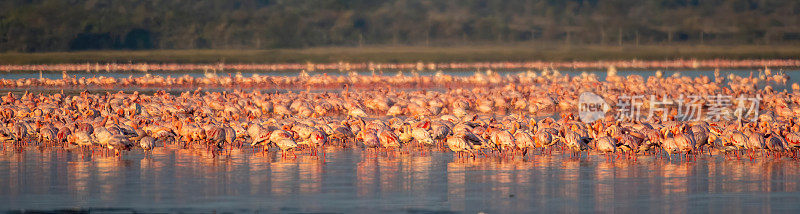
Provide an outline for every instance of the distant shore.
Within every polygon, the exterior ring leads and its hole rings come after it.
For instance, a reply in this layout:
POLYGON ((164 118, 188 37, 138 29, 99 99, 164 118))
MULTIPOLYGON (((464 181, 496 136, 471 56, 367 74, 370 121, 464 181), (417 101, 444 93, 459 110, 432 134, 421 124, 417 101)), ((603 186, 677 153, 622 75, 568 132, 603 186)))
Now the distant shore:
POLYGON ((422 47, 412 46, 329 47, 297 49, 247 50, 166 50, 124 51, 120 50, 68 52, 28 53, 0 53, 0 65, 47 65, 70 64, 179 64, 234 65, 238 64, 255 65, 340 65, 344 64, 359 65, 400 65, 427 66, 433 64, 464 63, 497 63, 501 62, 520 63, 556 63, 564 66, 581 62, 606 64, 613 61, 626 62, 676 62, 722 60, 736 61, 765 60, 774 62, 781 61, 792 61, 800 59, 800 47, 788 45, 782 46, 691 46, 687 45, 669 46, 556 46, 548 47, 529 45, 495 45, 489 46, 422 47))

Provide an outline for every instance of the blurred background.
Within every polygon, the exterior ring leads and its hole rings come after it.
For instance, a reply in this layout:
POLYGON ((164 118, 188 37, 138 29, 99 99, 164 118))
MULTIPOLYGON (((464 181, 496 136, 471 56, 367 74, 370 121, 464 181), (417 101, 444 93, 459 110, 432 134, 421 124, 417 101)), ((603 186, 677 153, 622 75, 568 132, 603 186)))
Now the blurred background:
POLYGON ((800 44, 800 1, 792 0, 316 0, 153 0, 149 1, 115 0, 4 0, 0 2, 0 52, 34 52, 100 50, 215 49, 259 49, 346 46, 350 47, 384 45, 403 46, 455 46, 511 44, 574 46, 592 45, 607 46, 675 45, 763 45, 800 44))

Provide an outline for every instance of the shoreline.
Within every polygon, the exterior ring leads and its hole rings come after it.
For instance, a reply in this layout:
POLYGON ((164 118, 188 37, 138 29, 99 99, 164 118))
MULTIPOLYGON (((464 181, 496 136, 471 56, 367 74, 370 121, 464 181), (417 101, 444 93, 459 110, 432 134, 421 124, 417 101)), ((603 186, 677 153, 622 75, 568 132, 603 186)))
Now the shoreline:
POLYGON ((421 46, 385 46, 315 47, 295 49, 236 50, 232 49, 155 50, 104 50, 68 52, 16 53, 12 52, 0 53, 0 65, 113 64, 267 64, 271 65, 282 64, 336 64, 340 63, 361 64, 396 64, 435 63, 439 64, 452 63, 485 63, 508 62, 513 63, 536 62, 594 62, 617 61, 676 61, 699 60, 781 60, 800 59, 800 46, 786 45, 713 45, 691 45, 687 44, 671 45, 616 46, 586 45, 565 45, 530 43, 429 47, 421 46))

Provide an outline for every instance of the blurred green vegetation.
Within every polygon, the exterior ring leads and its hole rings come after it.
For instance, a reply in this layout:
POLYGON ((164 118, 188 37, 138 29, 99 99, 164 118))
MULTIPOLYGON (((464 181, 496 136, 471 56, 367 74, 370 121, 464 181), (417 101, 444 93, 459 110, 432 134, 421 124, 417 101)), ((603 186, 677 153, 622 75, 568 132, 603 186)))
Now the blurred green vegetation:
MULTIPOLYGON (((113 61, 126 60, 130 54, 156 61, 204 61, 226 60, 248 62, 311 60, 315 61, 348 60, 415 60, 419 57, 406 51, 386 56, 372 56, 370 52, 375 46, 454 47, 450 49, 430 48, 420 52, 433 60, 456 58, 466 60, 482 57, 511 60, 532 58, 557 59, 584 58, 614 58, 630 55, 623 50, 606 57, 602 49, 583 54, 577 47, 598 46, 635 46, 740 45, 766 45, 770 47, 795 46, 800 42, 800 1, 794 0, 207 0, 203 1, 173 0, 0 0, 0 52, 41 52, 95 50, 193 50, 184 51, 56 53, 57 61, 73 61, 105 54, 113 61), (479 56, 460 52, 465 50, 457 47, 512 46, 519 43, 534 43, 561 46, 557 50, 518 54, 513 51, 489 50, 479 56), (363 50, 350 50, 346 56, 323 56, 321 52, 336 52, 331 49, 313 49, 328 46, 345 47, 368 46, 363 50), (439 50, 447 50, 448 55, 427 54, 439 50), (272 51, 231 51, 235 49, 259 50, 280 49, 272 51), (215 51, 195 51, 195 49, 215 49, 215 51)), ((36 62, 43 59, 17 59, 16 56, 36 57, 49 55, 8 55, 4 62, 36 62)), ((653 55, 632 56, 643 58, 675 57, 667 51, 652 48, 653 55)), ((762 55, 771 55, 769 51, 756 50, 762 55)), ((694 51, 701 58, 706 52, 694 51)), ((733 53, 732 58, 744 55, 733 53)))
POLYGON ((116 50, 36 53, 0 53, 0 64, 40 64, 63 63, 218 63, 299 63, 312 62, 316 63, 345 62, 465 62, 488 61, 523 61, 620 60, 629 60, 633 59, 646 60, 695 59, 793 59, 800 58, 800 49, 790 46, 640 46, 636 47, 628 46, 574 46, 569 48, 559 47, 535 46, 527 44, 511 45, 434 47, 398 46, 340 47, 324 47, 296 49, 248 50, 140 50, 136 51, 116 50))

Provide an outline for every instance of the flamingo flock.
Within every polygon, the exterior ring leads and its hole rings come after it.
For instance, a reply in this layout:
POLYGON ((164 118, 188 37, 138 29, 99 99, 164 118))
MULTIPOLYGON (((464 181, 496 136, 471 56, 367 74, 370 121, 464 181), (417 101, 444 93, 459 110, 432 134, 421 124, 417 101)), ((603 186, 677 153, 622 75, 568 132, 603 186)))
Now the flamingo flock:
MULTIPOLYGON (((539 73, 532 70, 506 75, 502 75, 490 69, 483 72, 476 72, 471 75, 452 75, 439 71, 432 75, 421 75, 417 69, 406 72, 397 71, 395 75, 384 75, 383 71, 373 71, 371 75, 362 75, 353 71, 345 71, 339 75, 330 75, 326 73, 311 75, 305 70, 301 70, 297 76, 275 76, 254 74, 248 77, 243 76, 240 72, 217 75, 217 72, 205 72, 203 77, 197 77, 186 74, 174 77, 170 75, 164 76, 150 74, 145 72, 143 76, 115 77, 104 76, 101 74, 90 77, 71 75, 66 71, 62 71, 62 78, 54 79, 39 77, 11 79, 0 78, 0 89, 14 90, 41 89, 94 89, 113 90, 119 88, 156 89, 179 89, 183 90, 200 88, 221 89, 250 89, 255 87, 265 89, 339 89, 343 87, 357 89, 373 89, 376 85, 387 88, 415 90, 437 88, 455 88, 466 89, 474 87, 492 87, 514 85, 544 84, 555 81, 568 82, 575 78, 580 78, 581 82, 590 82, 597 85, 628 83, 632 80, 645 81, 641 76, 620 77, 616 75, 616 67, 611 66, 608 73, 607 82, 596 82, 597 77, 586 73, 576 76, 562 75, 557 69, 545 67, 539 73)), ((705 77, 698 79, 682 79, 677 72, 673 78, 665 78, 660 70, 656 72, 654 81, 670 84, 666 87, 677 87, 678 92, 687 92, 696 87, 717 87, 701 91, 697 94, 709 93, 709 90, 722 89, 721 82, 727 80, 728 84, 726 88, 735 92, 753 90, 746 88, 765 83, 787 84, 789 76, 782 71, 773 72, 767 66, 748 77, 740 77, 732 74, 723 77, 717 69, 713 77, 705 77), (694 81, 699 84, 690 88, 684 88, 677 84, 672 84, 662 81, 694 81), (709 84, 710 78, 714 78, 714 84, 709 84)), ((800 90, 800 85, 794 83, 792 89, 800 90)), ((642 92, 642 89, 623 92, 642 92)), ((475 100, 483 102, 494 102, 491 100, 475 100)), ((482 112, 490 109, 481 107, 482 112)), ((557 90, 557 86, 548 89, 557 90)), ((736 93, 723 92, 727 95, 736 93)))
POLYGON ((112 63, 56 64, 12 65, 0 65, 0 71, 75 71, 98 72, 131 71, 191 71, 210 70, 231 71, 254 70, 266 71, 307 70, 311 71, 324 70, 337 70, 341 71, 362 70, 380 70, 384 69, 415 70, 462 69, 472 70, 479 69, 540 69, 551 68, 592 69, 611 67, 637 69, 675 69, 698 68, 754 68, 767 66, 772 67, 800 67, 800 60, 786 59, 777 59, 765 60, 761 59, 743 60, 715 59, 706 60, 688 59, 679 59, 677 60, 655 60, 651 61, 635 60, 600 61, 564 61, 560 62, 546 61, 511 62, 453 62, 431 63, 420 62, 412 63, 355 63, 347 62, 325 63, 287 63, 265 64, 183 64, 171 63, 159 64, 137 63, 112 63))
MULTIPOLYGON (((207 150, 222 155, 234 148, 246 148, 258 151, 280 150, 282 158, 294 158, 300 155, 325 156, 326 148, 361 149, 371 154, 388 156, 399 153, 452 152, 455 156, 465 158, 530 158, 531 154, 550 155, 568 155, 577 159, 587 155, 604 155, 606 159, 634 159, 645 156, 691 161, 699 156, 721 155, 726 158, 782 158, 797 159, 800 150, 800 86, 793 84, 791 90, 775 91, 771 85, 788 84, 788 75, 766 71, 747 77, 715 73, 715 77, 655 76, 646 79, 638 75, 618 76, 611 70, 604 81, 593 74, 564 75, 553 69, 546 69, 541 72, 525 72, 504 76, 491 72, 479 72, 472 76, 456 77, 445 75, 425 76, 370 76, 354 75, 338 77, 301 75, 297 77, 253 77, 249 79, 265 78, 272 84, 309 86, 316 82, 345 86, 339 90, 311 91, 307 90, 267 93, 259 90, 185 91, 174 95, 161 90, 151 94, 134 92, 28 93, 26 85, 15 84, 21 80, 0 79, 1 86, 20 92, 0 96, 0 139, 4 148, 57 147, 84 152, 99 152, 120 155, 131 149, 151 150, 160 147, 207 150), (619 104, 621 96, 653 94, 661 98, 676 98, 686 94, 698 95, 698 102, 708 103, 713 95, 760 97, 759 113, 751 118, 737 118, 734 111, 722 111, 721 120, 688 120, 675 108, 668 108, 657 116, 644 119, 618 118, 616 110, 607 113, 605 118, 587 123, 577 117, 578 96, 585 91, 601 95, 612 106, 619 104), (436 90, 397 90, 396 85, 420 86, 425 84, 441 87, 436 90)), ((159 85, 174 81, 187 86, 244 82, 242 77, 216 77, 192 78, 186 81, 147 76, 130 80, 137 86, 153 80, 159 85)), ((63 86, 77 83, 118 85, 120 80, 106 77, 78 80, 66 76, 59 80, 37 79, 35 86, 63 86)))

